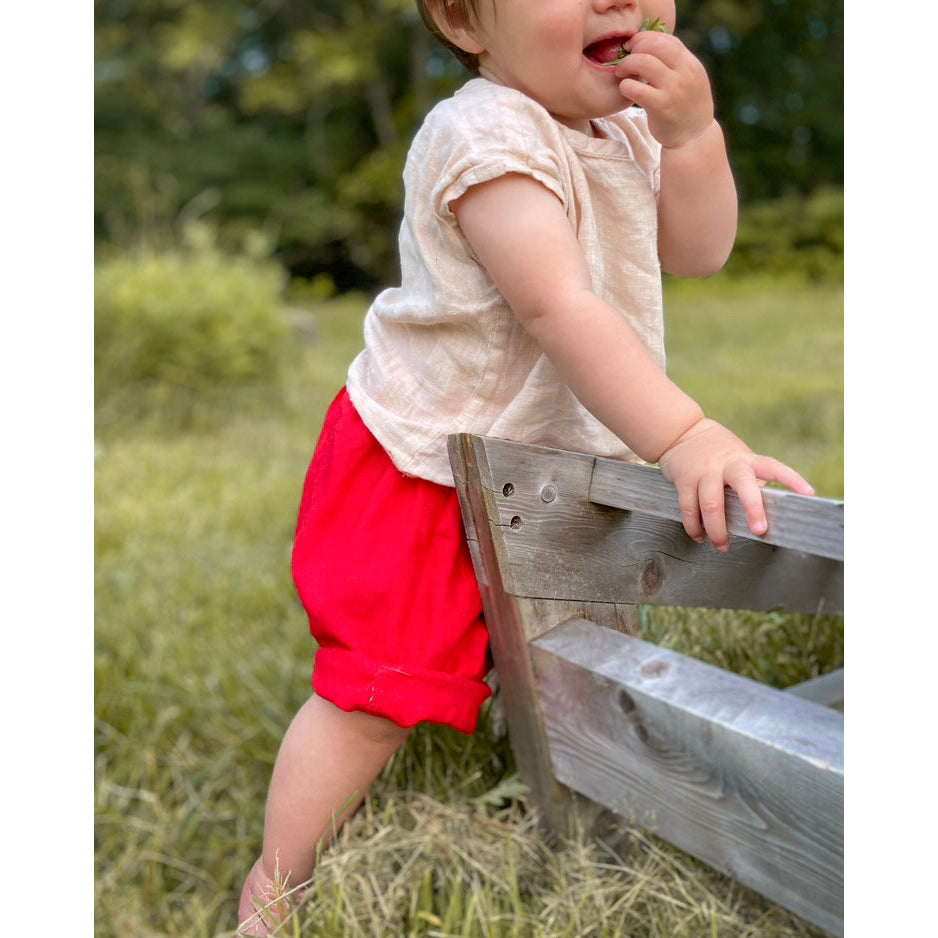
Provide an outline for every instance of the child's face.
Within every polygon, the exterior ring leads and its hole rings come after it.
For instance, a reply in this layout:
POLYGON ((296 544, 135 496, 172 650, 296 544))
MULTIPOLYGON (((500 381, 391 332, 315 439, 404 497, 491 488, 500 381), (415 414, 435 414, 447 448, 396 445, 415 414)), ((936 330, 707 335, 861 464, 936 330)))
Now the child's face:
POLYGON ((483 50, 479 55, 480 75, 500 84, 520 90, 540 103, 559 120, 578 129, 586 130, 590 119, 618 112, 629 103, 618 90, 619 81, 610 67, 603 67, 599 62, 615 60, 617 46, 637 32, 646 17, 662 19, 672 33, 675 25, 675 0, 503 0, 482 0, 475 34, 483 50))

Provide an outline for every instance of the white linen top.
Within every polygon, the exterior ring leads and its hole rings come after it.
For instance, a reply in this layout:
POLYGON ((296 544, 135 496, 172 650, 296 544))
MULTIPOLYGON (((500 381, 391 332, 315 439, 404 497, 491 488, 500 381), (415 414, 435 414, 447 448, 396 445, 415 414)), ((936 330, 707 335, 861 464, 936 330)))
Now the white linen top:
POLYGON ((582 406, 504 300, 465 239, 449 206, 471 186, 510 173, 524 173, 547 187, 560 200, 585 254, 594 292, 618 309, 664 368, 661 280, 657 248, 657 197, 661 148, 649 132, 645 112, 635 106, 593 123, 594 138, 558 123, 542 106, 518 91, 476 77, 429 113, 411 145, 404 171, 405 203, 399 243, 403 285, 380 292, 369 309, 364 324, 365 348, 351 364, 346 389, 363 421, 401 472, 446 485, 454 485, 447 453, 447 434, 467 432, 633 461, 642 461, 582 406))

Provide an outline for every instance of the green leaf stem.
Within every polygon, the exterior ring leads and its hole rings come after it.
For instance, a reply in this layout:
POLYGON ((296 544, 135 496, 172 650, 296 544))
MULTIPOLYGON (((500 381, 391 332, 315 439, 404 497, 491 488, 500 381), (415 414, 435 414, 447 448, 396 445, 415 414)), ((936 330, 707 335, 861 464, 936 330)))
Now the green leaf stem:
MULTIPOLYGON (((669 31, 666 25, 661 19, 657 17, 652 20, 650 17, 645 17, 640 27, 639 32, 644 31, 656 31, 668 33, 669 31)), ((614 67, 630 53, 622 46, 621 46, 615 60, 606 63, 602 63, 604 67, 614 67)))

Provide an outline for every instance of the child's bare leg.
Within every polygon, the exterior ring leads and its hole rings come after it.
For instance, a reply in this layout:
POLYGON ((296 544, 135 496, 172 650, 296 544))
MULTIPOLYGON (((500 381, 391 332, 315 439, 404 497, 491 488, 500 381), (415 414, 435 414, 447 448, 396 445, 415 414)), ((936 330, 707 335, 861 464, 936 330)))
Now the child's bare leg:
MULTIPOLYGON (((346 712, 314 694, 300 709, 287 731, 278 754, 271 781, 266 810, 263 852, 246 880, 239 909, 239 923, 254 918, 255 899, 270 901, 275 894, 274 878, 288 878, 288 889, 308 879, 312 873, 317 845, 325 845, 361 802, 370 784, 410 732, 388 720, 359 712, 346 712)), ((260 924, 244 933, 266 935, 268 930, 260 924)))

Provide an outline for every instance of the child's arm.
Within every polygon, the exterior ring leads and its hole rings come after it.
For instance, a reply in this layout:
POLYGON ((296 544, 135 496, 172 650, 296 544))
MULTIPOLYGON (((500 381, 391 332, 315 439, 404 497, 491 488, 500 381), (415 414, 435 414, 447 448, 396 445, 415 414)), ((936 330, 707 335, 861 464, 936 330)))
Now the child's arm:
POLYGON ((622 94, 645 110, 652 135, 662 144, 658 214, 658 249, 663 270, 679 276, 706 276, 719 270, 728 258, 735 237, 737 218, 737 198, 721 129, 715 120, 709 81, 704 68, 676 36, 660 32, 645 31, 637 33, 625 47, 631 52, 615 68, 622 94))
POLYGON ((472 187, 451 206, 464 234, 509 305, 536 340, 584 406, 645 460, 658 463, 677 490, 687 534, 700 542, 706 534, 719 550, 728 547, 723 494, 724 485, 730 485, 738 494, 753 533, 764 533, 766 525, 759 480, 780 482, 808 495, 811 487, 796 473, 782 464, 754 454, 728 430, 704 417, 700 407, 664 375, 627 321, 592 291, 588 266, 558 198, 534 180, 523 175, 509 175, 472 187))

